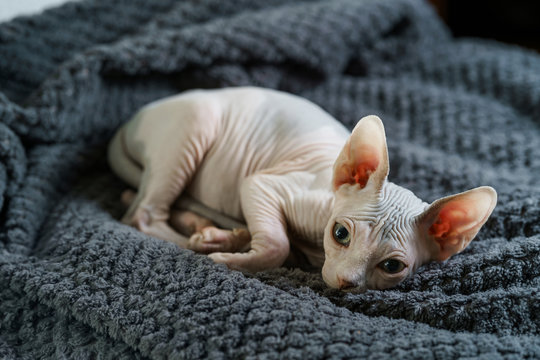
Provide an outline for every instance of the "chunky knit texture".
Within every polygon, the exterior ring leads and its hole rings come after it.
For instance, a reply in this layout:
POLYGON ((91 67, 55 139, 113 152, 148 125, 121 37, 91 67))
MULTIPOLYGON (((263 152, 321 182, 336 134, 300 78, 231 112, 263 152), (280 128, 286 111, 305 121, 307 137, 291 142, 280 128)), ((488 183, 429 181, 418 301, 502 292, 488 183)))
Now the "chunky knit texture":
POLYGON ((540 358, 540 55, 492 42, 453 39, 429 6, 420 0, 337 0, 333 1, 223 0, 90 0, 66 5, 37 16, 19 18, 0 26, 0 358, 179 358, 285 358, 289 359, 358 358, 540 358), (146 102, 195 87, 220 87, 241 85, 265 86, 299 94, 319 104, 350 128, 365 114, 378 114, 386 124, 391 164, 390 180, 410 189, 427 201, 485 184, 497 188, 500 203, 476 240, 462 253, 443 263, 431 263, 397 288, 360 294, 344 293, 326 288, 319 274, 295 269, 279 269, 248 276, 214 264, 206 257, 147 236, 117 222, 123 211, 118 200, 124 185, 107 168, 104 147, 115 129, 146 102))

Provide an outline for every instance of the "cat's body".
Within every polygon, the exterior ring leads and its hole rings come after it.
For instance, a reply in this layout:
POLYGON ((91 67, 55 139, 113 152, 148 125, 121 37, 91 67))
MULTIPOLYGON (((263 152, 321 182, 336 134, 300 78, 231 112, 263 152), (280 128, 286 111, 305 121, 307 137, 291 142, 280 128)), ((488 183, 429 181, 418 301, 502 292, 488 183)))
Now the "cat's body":
MULTIPOLYGON (((184 191, 193 199, 216 211, 240 221, 245 222, 241 204, 241 190, 245 180, 254 174, 275 176, 284 188, 280 199, 286 221, 289 238, 297 240, 293 245, 305 254, 313 266, 322 267, 324 261, 323 238, 324 229, 332 210, 334 196, 331 185, 332 166, 350 134, 344 126, 314 104, 298 97, 274 91, 251 88, 237 88, 217 91, 193 91, 155 102, 146 106, 117 135, 124 138, 126 151, 137 164, 144 164, 144 154, 154 154, 160 158, 165 151, 177 154, 176 150, 158 150, 149 148, 155 146, 170 148, 184 145, 178 134, 194 134, 204 130, 205 141, 192 136, 190 140, 205 144, 204 159, 197 167, 184 191), (178 113, 171 109, 185 106, 196 107, 194 117, 178 118, 178 113)), ((139 187, 139 179, 123 176, 123 170, 113 166, 118 174, 134 187, 139 187)))
MULTIPOLYGON (((213 91, 192 91, 150 104, 119 130, 109 148, 109 160, 116 173, 139 191, 123 220, 149 234, 194 250, 209 253, 214 260, 240 270, 256 271, 279 266, 289 257, 291 246, 300 250, 312 265, 320 267, 326 262, 323 276, 329 285, 339 287, 382 288, 392 286, 414 271, 417 266, 433 257, 433 251, 442 259, 436 244, 425 239, 431 235, 422 233, 422 239, 412 240, 421 231, 433 233, 433 224, 440 220, 440 209, 425 229, 418 224, 428 206, 409 191, 386 181, 388 169, 384 131, 378 117, 368 117, 358 124, 353 135, 337 121, 313 103, 289 94, 259 88, 233 88, 213 91), (191 239, 182 238, 170 225, 175 214, 170 209, 182 192, 217 212, 246 222, 249 232, 241 235, 212 227, 212 231, 200 228, 190 232, 191 239), (388 268, 380 265, 390 256, 405 265, 405 270, 386 276, 388 268), (345 232, 350 233, 348 243, 336 241, 336 236, 345 232)), ((484 188, 476 192, 487 195, 476 201, 484 202, 473 236, 487 218, 494 205, 492 190, 484 188)), ((186 222, 185 213, 177 223, 186 222)))

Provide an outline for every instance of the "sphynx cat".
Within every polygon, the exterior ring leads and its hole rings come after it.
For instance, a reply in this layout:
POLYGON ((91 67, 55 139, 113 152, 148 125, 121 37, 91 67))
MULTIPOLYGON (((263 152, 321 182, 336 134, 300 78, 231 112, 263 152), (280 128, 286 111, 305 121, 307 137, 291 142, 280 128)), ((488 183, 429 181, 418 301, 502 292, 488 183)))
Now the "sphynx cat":
POLYGON ((252 272, 278 267, 294 257, 291 249, 296 249, 312 266, 321 267, 324 281, 332 288, 382 289, 394 286, 412 274, 420 265, 433 260, 442 261, 463 250, 476 235, 495 207, 497 196, 492 187, 481 187, 437 200, 430 205, 417 198, 412 192, 387 180, 389 165, 384 126, 377 116, 368 116, 361 119, 351 133, 340 123, 315 104, 294 95, 266 89, 246 87, 215 90, 195 90, 154 102, 146 106, 119 130, 109 145, 109 162, 115 173, 139 192, 124 192, 123 201, 130 205, 122 221, 150 235, 208 255, 214 261, 238 270, 252 272), (232 218, 248 225, 244 229, 232 221, 232 230, 215 227, 211 220, 220 218, 225 225, 232 218), (191 201, 185 201, 184 195, 193 199, 203 214, 178 209, 178 204, 189 210, 191 201), (204 209, 214 209, 205 215, 204 209))

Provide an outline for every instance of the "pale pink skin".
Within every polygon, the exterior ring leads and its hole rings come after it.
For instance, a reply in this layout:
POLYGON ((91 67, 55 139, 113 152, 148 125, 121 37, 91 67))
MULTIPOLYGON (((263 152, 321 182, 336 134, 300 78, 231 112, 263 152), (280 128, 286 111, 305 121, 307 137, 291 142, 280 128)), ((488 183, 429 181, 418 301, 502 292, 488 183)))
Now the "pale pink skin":
POLYGON ((123 201, 130 206, 122 221, 150 235, 202 253, 232 269, 253 272, 279 267, 287 260, 294 262, 291 246, 303 253, 311 264, 322 268, 323 279, 331 287, 364 289, 392 287, 410 275, 421 265, 432 260, 442 261, 465 248, 484 224, 496 204, 496 193, 491 187, 482 187, 426 204, 409 191, 387 181, 388 160, 384 128, 379 118, 372 116, 361 119, 351 134, 345 127, 316 105, 299 97, 277 91, 249 87, 204 91, 191 91, 149 104, 120 129, 109 145, 109 161, 113 170, 139 192, 124 192, 123 201), (387 259, 397 259, 405 266, 398 273, 390 274, 380 265, 387 259), (339 244, 334 235, 336 222, 345 227, 350 235, 347 245, 339 244), (227 230, 216 227, 207 217, 223 227, 237 229, 227 230), (193 200, 184 200, 187 194, 193 200))

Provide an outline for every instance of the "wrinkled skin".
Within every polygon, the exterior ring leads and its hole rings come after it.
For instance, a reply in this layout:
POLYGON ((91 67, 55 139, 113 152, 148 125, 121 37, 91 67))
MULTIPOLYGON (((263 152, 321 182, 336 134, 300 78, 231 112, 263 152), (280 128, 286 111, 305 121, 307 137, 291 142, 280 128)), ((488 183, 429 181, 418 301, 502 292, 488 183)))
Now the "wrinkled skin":
POLYGON ((109 145, 109 161, 113 170, 138 192, 127 190, 121 200, 129 207, 122 221, 150 235, 208 255, 217 263, 224 263, 232 269, 253 272, 273 268, 299 260, 298 252, 311 265, 322 268, 323 277, 328 286, 344 289, 388 288, 396 285, 425 263, 434 260, 442 261, 463 250, 476 235, 491 213, 496 203, 496 193, 491 187, 482 187, 441 199, 428 206, 411 192, 387 181, 389 166, 384 128, 379 117, 369 116, 360 120, 352 133, 316 105, 290 94, 258 88, 232 88, 212 91, 192 91, 147 105, 119 130, 109 145))

